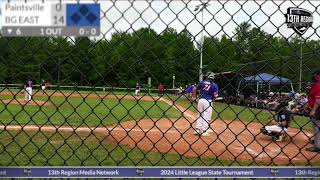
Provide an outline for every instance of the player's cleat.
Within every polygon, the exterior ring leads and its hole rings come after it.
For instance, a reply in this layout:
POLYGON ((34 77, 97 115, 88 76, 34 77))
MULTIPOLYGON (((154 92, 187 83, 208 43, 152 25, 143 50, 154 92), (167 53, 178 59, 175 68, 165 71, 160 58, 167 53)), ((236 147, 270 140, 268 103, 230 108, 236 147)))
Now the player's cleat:
POLYGON ((213 133, 213 129, 209 128, 206 130, 206 132, 211 133, 213 133))
POLYGON ((314 137, 313 136, 310 140, 310 143, 314 145, 315 143, 314 137))
POLYGON ((264 128, 262 128, 260 129, 261 133, 262 133, 266 135, 269 135, 268 131, 264 128))
POLYGON ((308 147, 310 148, 306 148, 306 150, 312 152, 316 152, 320 153, 320 148, 314 147, 308 147))
POLYGON ((211 133, 215 132, 210 128, 209 127, 206 131, 206 132, 211 133))
POLYGON ((201 133, 200 129, 196 129, 193 134, 196 135, 202 134, 201 133))
POLYGON ((281 134, 278 139, 276 139, 277 142, 281 142, 285 139, 286 135, 285 134, 281 134))
POLYGON ((276 141, 280 138, 278 136, 272 136, 272 140, 276 141))
POLYGON ((210 136, 210 135, 206 130, 205 132, 200 135, 206 137, 210 136))
POLYGON ((315 144, 315 140, 313 139, 309 142, 314 145, 315 144))

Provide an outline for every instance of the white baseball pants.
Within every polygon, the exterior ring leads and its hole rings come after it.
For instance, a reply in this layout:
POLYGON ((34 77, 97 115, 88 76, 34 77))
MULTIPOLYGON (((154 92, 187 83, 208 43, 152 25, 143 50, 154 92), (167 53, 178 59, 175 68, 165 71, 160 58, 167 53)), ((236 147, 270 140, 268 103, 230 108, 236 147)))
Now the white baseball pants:
POLYGON ((199 114, 198 118, 197 119, 196 128, 200 130, 202 132, 206 131, 209 127, 209 123, 211 122, 212 111, 213 109, 211 105, 211 101, 209 101, 205 99, 201 98, 198 102, 198 107, 197 107, 199 114))
POLYGON ((288 131, 288 129, 287 128, 283 128, 277 125, 274 125, 270 126, 266 126, 265 128, 268 132, 269 133, 275 132, 278 133, 284 132, 283 131, 287 133, 288 131))
POLYGON ((32 92, 32 88, 31 87, 27 87, 26 89, 25 96, 25 100, 30 101, 31 100, 32 92))

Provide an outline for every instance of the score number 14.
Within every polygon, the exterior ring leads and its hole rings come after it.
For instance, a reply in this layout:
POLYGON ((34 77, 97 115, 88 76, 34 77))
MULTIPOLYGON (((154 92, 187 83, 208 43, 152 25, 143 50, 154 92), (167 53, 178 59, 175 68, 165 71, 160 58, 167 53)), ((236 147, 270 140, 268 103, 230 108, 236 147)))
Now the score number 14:
POLYGON ((55 15, 53 18, 54 22, 53 21, 53 25, 64 25, 65 23, 65 18, 66 17, 62 16, 59 17, 55 15))

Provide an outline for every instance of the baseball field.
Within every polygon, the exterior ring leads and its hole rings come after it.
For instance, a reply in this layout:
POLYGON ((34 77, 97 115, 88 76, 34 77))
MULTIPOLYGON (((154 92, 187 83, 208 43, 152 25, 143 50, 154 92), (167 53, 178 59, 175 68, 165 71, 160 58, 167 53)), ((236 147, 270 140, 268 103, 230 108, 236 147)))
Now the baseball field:
POLYGON ((289 131, 289 136, 284 142, 275 142, 268 137, 260 133, 260 128, 267 123, 274 112, 214 102, 214 112, 212 116, 213 122, 211 126, 214 131, 209 137, 202 137, 193 135, 194 128, 197 117, 196 104, 182 96, 165 95, 161 98, 155 95, 134 96, 130 93, 100 92, 71 92, 58 91, 36 92, 33 97, 33 101, 26 104, 22 101, 24 95, 17 91, 2 90, 0 94, 0 166, 15 166, 32 165, 36 166, 49 165, 87 166, 112 165, 174 165, 178 166, 241 165, 319 165, 319 155, 304 150, 311 145, 308 140, 312 135, 312 126, 306 117, 295 116, 289 131))

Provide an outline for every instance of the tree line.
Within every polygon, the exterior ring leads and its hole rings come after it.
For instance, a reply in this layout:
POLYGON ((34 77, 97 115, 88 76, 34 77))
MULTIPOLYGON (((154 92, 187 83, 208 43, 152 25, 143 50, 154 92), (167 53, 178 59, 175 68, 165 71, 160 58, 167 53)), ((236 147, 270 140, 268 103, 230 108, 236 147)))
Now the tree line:
MULTIPOLYGON (((198 83, 199 64, 201 49, 201 42, 197 42, 194 36, 186 30, 179 32, 172 28, 168 28, 159 34, 149 28, 142 28, 134 32, 115 32, 110 39, 93 39, 85 37, 72 38, 54 37, 49 38, 39 37, 0 37, 0 44, 0 80, 1 84, 12 83, 23 83, 28 77, 32 77, 36 82, 40 83, 41 79, 48 80, 54 84, 71 85, 126 87, 134 87, 136 82, 140 82, 145 87, 149 76, 152 80, 152 86, 156 87, 161 82, 168 88, 172 87, 174 75, 175 86, 183 86, 190 83, 198 83)), ((252 75, 265 72, 289 78, 296 84, 299 80, 299 65, 301 58, 303 65, 303 81, 308 81, 312 72, 320 65, 319 56, 320 40, 303 39, 294 35, 288 39, 278 34, 270 34, 256 27, 252 27, 249 23, 241 23, 234 31, 234 36, 223 35, 219 37, 204 37, 202 50, 203 58, 203 73, 210 71, 217 73, 230 71, 244 75, 252 75)), ((231 82, 230 78, 222 75, 220 82, 231 82)))

